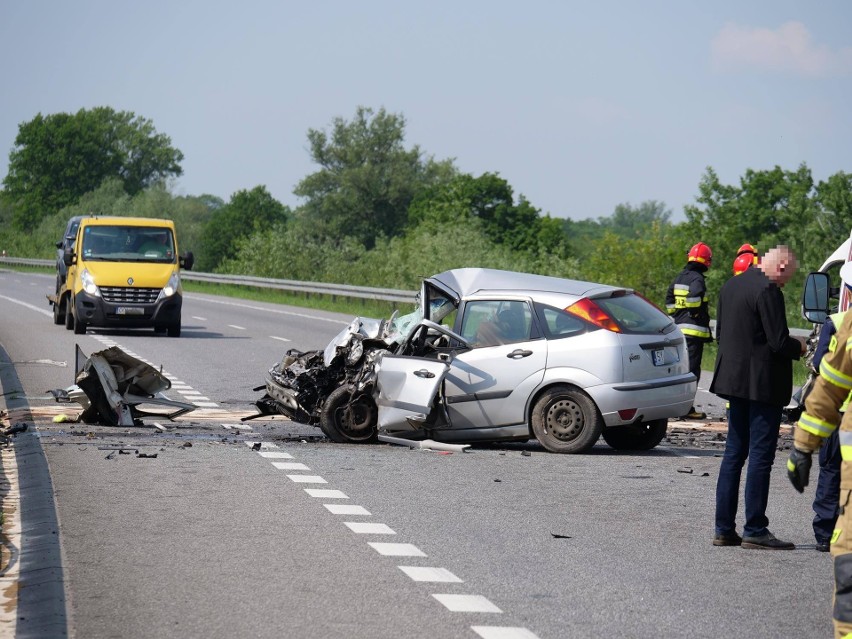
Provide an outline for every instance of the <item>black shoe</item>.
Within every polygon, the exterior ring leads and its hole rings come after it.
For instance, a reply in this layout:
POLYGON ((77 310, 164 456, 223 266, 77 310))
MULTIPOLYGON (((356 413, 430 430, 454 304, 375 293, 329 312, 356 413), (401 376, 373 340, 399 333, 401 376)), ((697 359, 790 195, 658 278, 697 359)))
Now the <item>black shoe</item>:
POLYGON ((741 546, 743 539, 735 532, 727 534, 715 534, 712 543, 715 546, 741 546))
POLYGON ((791 550, 795 549, 795 544, 777 539, 771 532, 767 531, 764 535, 752 537, 747 536, 742 539, 742 548, 779 550, 791 550))
POLYGON ((815 549, 819 552, 830 552, 830 541, 820 541, 818 540, 815 545, 815 549))

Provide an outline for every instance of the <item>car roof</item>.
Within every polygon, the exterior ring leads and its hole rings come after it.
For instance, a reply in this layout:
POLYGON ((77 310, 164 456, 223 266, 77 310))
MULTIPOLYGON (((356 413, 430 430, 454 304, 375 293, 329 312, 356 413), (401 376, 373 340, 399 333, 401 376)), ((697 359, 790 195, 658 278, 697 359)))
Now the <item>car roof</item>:
POLYGON ((426 279, 441 287, 453 292, 459 297, 465 297, 477 294, 492 292, 511 293, 525 293, 538 292, 557 293, 583 297, 593 297, 610 294, 614 291, 629 290, 624 288, 589 282, 532 274, 484 268, 460 268, 446 271, 426 279))

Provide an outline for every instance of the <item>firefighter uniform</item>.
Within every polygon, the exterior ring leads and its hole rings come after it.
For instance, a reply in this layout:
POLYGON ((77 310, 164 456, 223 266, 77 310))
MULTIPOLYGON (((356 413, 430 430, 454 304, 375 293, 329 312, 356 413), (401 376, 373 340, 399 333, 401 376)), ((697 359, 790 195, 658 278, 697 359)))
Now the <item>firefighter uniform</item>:
MULTIPOLYGON (((794 458, 800 461, 802 456, 795 457, 798 451, 809 454, 817 450, 839 425, 839 437, 841 457, 841 467, 839 515, 831 541, 831 552, 834 558, 835 589, 833 614, 836 638, 852 639, 852 498, 852 411, 841 412, 852 389, 852 313, 846 312, 820 364, 819 375, 805 401, 805 411, 798 421, 794 436, 794 451, 788 463, 788 473, 795 476, 797 463, 794 458)), ((805 476, 809 471, 809 465, 805 470, 805 476)))

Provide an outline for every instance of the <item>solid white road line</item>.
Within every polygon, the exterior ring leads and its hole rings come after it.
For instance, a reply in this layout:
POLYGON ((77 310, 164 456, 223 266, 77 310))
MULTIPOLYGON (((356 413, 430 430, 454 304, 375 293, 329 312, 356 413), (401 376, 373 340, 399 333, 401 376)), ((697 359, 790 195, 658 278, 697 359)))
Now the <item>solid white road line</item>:
POLYGON ((305 491, 309 496, 317 498, 340 499, 348 499, 348 496, 340 490, 330 489, 316 489, 306 488, 305 491))
POLYGON ((397 533, 384 523, 362 522, 344 522, 347 527, 349 527, 352 532, 359 534, 375 534, 394 535, 397 533))
POLYGON ((431 595, 449 610, 455 612, 479 612, 502 613, 500 609, 486 598, 479 595, 451 594, 433 594, 431 595))
POLYGON ((471 629, 484 639, 539 639, 537 635, 525 628, 521 627, 480 626, 472 626, 471 629))
POLYGON ((338 504, 324 504, 325 508, 329 510, 332 514, 347 515, 363 515, 368 516, 371 514, 367 509, 360 505, 338 504))
POLYGON ((412 566, 397 566, 413 580, 419 582, 464 583, 461 579, 445 568, 412 566))
POLYGON ((413 544, 407 543, 394 543, 372 542, 368 542, 370 546, 380 554, 386 556, 426 557, 427 555, 413 544))

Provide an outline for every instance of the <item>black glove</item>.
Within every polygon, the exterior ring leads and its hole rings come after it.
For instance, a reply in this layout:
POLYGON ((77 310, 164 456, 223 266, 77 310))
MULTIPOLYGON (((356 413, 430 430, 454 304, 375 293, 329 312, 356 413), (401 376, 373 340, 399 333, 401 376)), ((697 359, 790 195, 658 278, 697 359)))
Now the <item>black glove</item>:
POLYGON ((793 486, 801 494, 809 482, 809 477, 812 461, 810 452, 806 453, 794 448, 791 453, 787 463, 788 476, 793 486))

